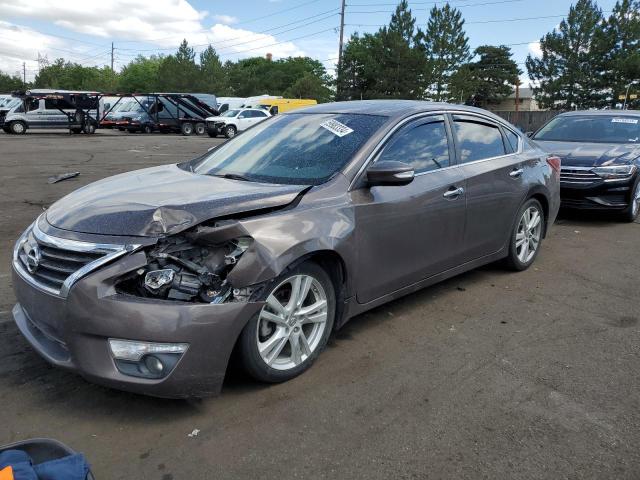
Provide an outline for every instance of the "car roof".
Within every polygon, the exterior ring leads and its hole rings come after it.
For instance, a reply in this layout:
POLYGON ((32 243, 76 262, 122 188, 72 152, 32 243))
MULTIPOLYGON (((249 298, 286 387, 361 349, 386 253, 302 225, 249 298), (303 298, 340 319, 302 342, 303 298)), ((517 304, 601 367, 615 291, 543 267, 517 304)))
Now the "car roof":
POLYGON ((463 105, 451 104, 439 102, 433 102, 414 100, 363 100, 359 101, 352 101, 325 103, 307 107, 303 109, 284 113, 284 115, 299 113, 309 114, 314 113, 359 114, 384 116, 392 118, 401 118, 418 113, 434 111, 450 111, 476 113, 492 118, 503 123, 508 123, 508 122, 487 110, 463 105))
POLYGON ((576 110, 578 111, 573 111, 561 113, 560 116, 587 116, 585 115, 594 116, 636 116, 640 115, 640 110, 576 110))

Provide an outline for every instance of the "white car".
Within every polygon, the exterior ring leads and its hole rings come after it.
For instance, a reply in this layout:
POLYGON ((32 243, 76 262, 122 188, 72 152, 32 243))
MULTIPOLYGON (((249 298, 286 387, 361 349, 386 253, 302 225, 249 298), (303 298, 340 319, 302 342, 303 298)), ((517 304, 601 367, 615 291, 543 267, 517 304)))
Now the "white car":
POLYGON ((228 138, 232 138, 237 133, 243 131, 252 126, 266 119, 271 116, 267 111, 255 108, 248 108, 246 109, 233 109, 225 112, 219 116, 209 117, 206 119, 207 125, 207 130, 210 137, 215 137, 219 134, 223 134, 228 138))

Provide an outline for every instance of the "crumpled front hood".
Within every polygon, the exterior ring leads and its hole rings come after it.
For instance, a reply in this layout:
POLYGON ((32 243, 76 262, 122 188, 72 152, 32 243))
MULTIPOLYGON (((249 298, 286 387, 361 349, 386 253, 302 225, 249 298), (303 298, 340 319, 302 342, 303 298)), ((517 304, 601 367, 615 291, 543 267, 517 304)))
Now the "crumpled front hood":
POLYGON ((587 167, 629 163, 640 156, 640 145, 634 144, 616 144, 594 143, 563 142, 549 141, 534 141, 539 147, 550 153, 559 156, 562 161, 562 166, 582 166, 587 167))
POLYGON ((86 186, 64 197, 49 208, 46 214, 47 221, 55 227, 81 233, 113 235, 154 237, 177 233, 209 219, 253 210, 285 206, 293 201, 307 186, 255 183, 196 174, 183 170, 175 165, 165 165, 131 172, 109 177, 86 186))

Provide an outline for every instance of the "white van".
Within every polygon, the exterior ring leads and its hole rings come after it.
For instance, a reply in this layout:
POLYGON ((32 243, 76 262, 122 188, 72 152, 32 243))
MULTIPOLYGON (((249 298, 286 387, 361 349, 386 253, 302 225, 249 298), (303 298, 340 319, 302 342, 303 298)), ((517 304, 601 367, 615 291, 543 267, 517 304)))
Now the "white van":
MULTIPOLYGON (((57 95, 50 95, 43 98, 28 96, 6 114, 2 126, 3 130, 7 133, 24 134, 30 128, 70 128, 72 132, 77 133, 83 132, 88 133, 95 133, 96 121, 83 121, 85 114, 62 98, 55 98, 57 95)), ((95 118, 97 112, 93 109, 88 111, 89 116, 95 118)))

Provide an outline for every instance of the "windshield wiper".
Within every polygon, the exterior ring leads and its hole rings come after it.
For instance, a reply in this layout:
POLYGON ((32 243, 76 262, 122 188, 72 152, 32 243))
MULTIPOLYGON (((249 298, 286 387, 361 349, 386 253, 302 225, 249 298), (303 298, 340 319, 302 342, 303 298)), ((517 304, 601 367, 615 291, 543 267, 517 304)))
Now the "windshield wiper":
POLYGON ((225 173, 223 174, 210 174, 213 176, 229 179, 245 181, 254 181, 241 174, 233 173, 225 173))

